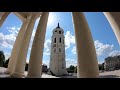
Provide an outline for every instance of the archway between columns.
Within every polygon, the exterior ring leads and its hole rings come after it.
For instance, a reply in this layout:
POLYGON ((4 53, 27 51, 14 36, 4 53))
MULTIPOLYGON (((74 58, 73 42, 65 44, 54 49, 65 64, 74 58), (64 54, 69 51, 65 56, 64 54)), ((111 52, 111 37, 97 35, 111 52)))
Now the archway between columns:
MULTIPOLYGON (((119 27, 120 29, 120 23, 119 25, 120 22, 120 18, 119 20, 120 13, 118 12, 113 13, 115 12, 111 13, 113 12, 109 13, 111 12, 104 12, 104 14, 110 24, 110 25, 112 28, 119 43, 120 45, 120 32, 119 27)), ((3 22, 4 24, 5 19, 3 22)), ((77 52, 79 53, 78 49, 77 52)), ((8 16, 5 18, 6 19, 8 16)), ((76 15, 75 17, 77 17, 76 15)), ((1 19, 0 18, 0 20, 1 20, 1 19)))

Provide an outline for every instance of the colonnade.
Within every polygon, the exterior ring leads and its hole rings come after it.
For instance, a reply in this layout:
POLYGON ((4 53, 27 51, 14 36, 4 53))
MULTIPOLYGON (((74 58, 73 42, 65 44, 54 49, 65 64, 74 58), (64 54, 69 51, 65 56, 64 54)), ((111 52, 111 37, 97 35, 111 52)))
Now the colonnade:
MULTIPOLYGON (((97 59, 96 52, 92 36, 89 26, 85 17, 83 13, 81 12, 72 12, 72 18, 74 27, 76 44, 77 60, 77 77, 80 78, 98 78, 99 76, 99 72, 97 59)), ((24 70, 25 72, 25 67, 27 54, 30 41, 32 33, 35 24, 36 18, 37 20, 36 14, 32 13, 31 14, 28 18, 23 21, 21 28, 16 38, 12 51, 10 59, 6 73, 7 73, 11 74, 12 77, 19 77, 17 78, 25 77, 24 70)), ((29 64, 27 78, 41 78, 42 66, 43 53, 45 37, 47 24, 49 13, 50 12, 42 12, 37 28, 33 42, 31 51, 29 64)), ((104 14, 113 29, 113 33, 114 32, 119 43, 120 45, 120 17, 119 19, 120 13, 118 12, 104 12, 104 14)), ((10 13, 3 14, 0 20, 0 26, 1 26, 9 14, 10 13)))

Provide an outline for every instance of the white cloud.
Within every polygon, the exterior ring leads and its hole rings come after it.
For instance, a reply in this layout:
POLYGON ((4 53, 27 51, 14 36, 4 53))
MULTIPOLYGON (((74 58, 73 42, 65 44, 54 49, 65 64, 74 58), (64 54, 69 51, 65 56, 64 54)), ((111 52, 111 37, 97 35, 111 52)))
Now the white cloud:
MULTIPOLYGON (((106 53, 109 54, 113 49, 113 45, 108 44, 104 44, 97 40, 95 41, 94 42, 94 43, 97 55, 100 56, 106 53)), ((71 51, 73 54, 76 54, 76 48, 75 45, 71 51)), ((117 51, 116 53, 118 53, 117 51)), ((115 53, 115 52, 114 51, 114 53, 115 53)))
POLYGON ((67 68, 71 65, 77 66, 77 60, 71 59, 66 59, 66 66, 67 68))
POLYGON ((71 31, 67 31, 65 35, 65 46, 66 50, 68 47, 69 49, 71 44, 75 44, 75 36, 74 36, 69 32, 71 31))
POLYGON ((76 47, 74 46, 71 52, 74 54, 76 54, 76 47))
POLYGON ((9 53, 4 53, 5 57, 5 60, 9 60, 7 59, 9 58, 11 54, 9 53))
POLYGON ((13 46, 8 43, 4 41, 1 43, 0 42, 0 47, 5 48, 12 48, 13 46))
POLYGON ((47 39, 44 45, 45 50, 44 54, 46 55, 50 55, 51 44, 51 40, 47 39))
POLYGON ((27 63, 29 64, 29 59, 27 59, 26 62, 27 63))
POLYGON ((120 51, 115 50, 115 51, 110 52, 108 56, 112 56, 112 57, 120 55, 120 51))
POLYGON ((40 19, 39 17, 36 21, 36 23, 38 23, 40 19))
POLYGON ((113 48, 113 45, 108 44, 104 44, 100 42, 99 42, 97 39, 94 43, 96 50, 97 55, 100 56, 106 53, 108 53, 106 54, 110 53, 113 48))
POLYGON ((104 60, 98 60, 98 64, 100 64, 104 63, 104 60))
POLYGON ((13 26, 15 27, 7 27, 7 29, 15 38, 17 36, 18 32, 20 29, 20 28, 13 26))
POLYGON ((39 22, 40 18, 38 18, 35 23, 35 26, 33 27, 37 27, 39 22))
POLYGON ((10 48, 10 50, 13 46, 15 40, 18 33, 18 30, 21 28, 13 27, 7 27, 7 31, 8 30, 10 34, 6 34, 0 33, 0 47, 3 48, 10 48))

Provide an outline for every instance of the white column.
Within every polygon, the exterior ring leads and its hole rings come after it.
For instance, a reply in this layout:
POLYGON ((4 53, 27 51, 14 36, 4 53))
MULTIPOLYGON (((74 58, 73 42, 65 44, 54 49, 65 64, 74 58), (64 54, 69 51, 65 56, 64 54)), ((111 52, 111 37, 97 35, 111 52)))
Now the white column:
POLYGON ((120 46, 120 12, 103 12, 111 26, 113 30, 113 32, 114 32, 120 46))
POLYGON ((28 20, 24 21, 23 22, 23 23, 19 32, 14 43, 14 44, 11 54, 10 59, 8 65, 8 67, 6 73, 12 73, 14 71, 16 63, 17 56, 19 55, 19 52, 21 44, 24 44, 22 42, 24 34, 26 30, 26 28, 28 24, 28 20))
POLYGON ((36 19, 36 15, 32 14, 31 13, 31 18, 29 22, 28 26, 24 35, 23 39, 19 52, 17 59, 16 64, 15 70, 13 72, 11 76, 14 77, 19 77, 17 78, 22 77, 26 76, 24 75, 26 60, 27 54, 30 41, 32 33, 36 19))
POLYGON ((80 78, 95 78, 99 77, 98 63, 97 60, 96 53, 95 49, 94 44, 90 30, 84 15, 82 12, 72 12, 73 20, 74 27, 75 33, 76 46, 77 58, 77 75, 78 73, 77 77, 80 78))
POLYGON ((45 37, 47 24, 49 13, 50 12, 42 12, 42 14, 37 28, 33 43, 31 52, 29 64, 28 73, 27 77, 30 78, 40 78, 41 77, 42 65, 43 54, 44 46, 45 37))
POLYGON ((11 12, 4 12, 4 13, 1 18, 0 21, 0 28, 4 22, 10 13, 11 12))

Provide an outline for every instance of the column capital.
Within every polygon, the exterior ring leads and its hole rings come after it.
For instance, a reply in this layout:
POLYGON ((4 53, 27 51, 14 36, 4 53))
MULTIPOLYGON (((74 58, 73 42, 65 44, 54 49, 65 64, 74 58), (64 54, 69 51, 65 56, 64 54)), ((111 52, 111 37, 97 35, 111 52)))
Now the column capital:
POLYGON ((1 14, 0 23, 0 28, 4 22, 10 13, 11 12, 3 12, 2 16, 1 14))
POLYGON ((111 26, 116 37, 118 41, 119 45, 120 45, 120 12, 103 12, 103 13, 111 26))
POLYGON ((40 17, 41 13, 42 12, 31 12, 29 16, 28 15, 27 20, 31 18, 35 18, 36 19, 40 17))

